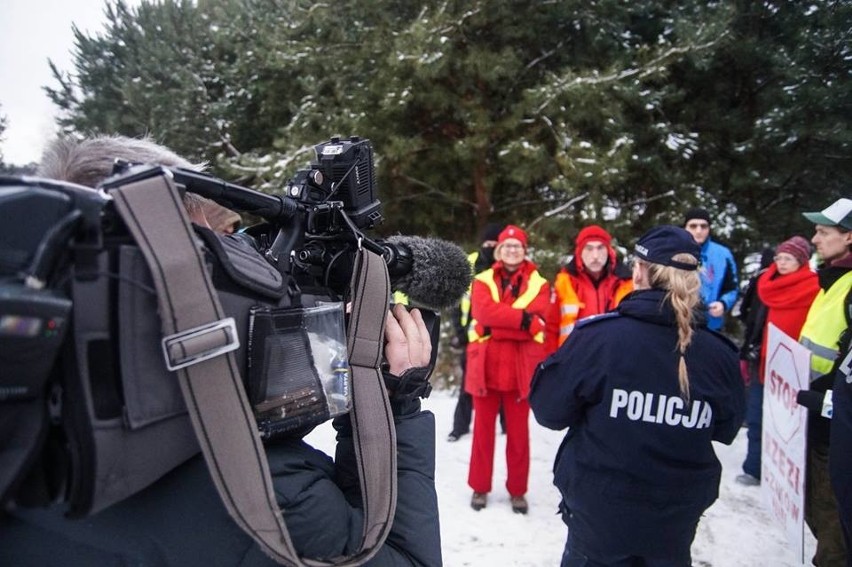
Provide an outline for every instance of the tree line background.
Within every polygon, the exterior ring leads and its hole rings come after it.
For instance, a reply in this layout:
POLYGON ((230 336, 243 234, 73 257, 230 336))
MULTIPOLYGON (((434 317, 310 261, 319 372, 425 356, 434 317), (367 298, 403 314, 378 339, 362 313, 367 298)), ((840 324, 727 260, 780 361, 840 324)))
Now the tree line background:
MULTIPOLYGON (((135 7, 111 0, 104 5, 108 23, 105 31, 91 36, 75 30, 73 69, 53 68, 55 82, 45 88, 62 113, 59 126, 67 134, 118 133, 132 136, 149 135, 195 161, 207 161, 215 174, 273 193, 312 158, 312 146, 335 135, 357 135, 372 140, 386 221, 377 232, 436 235, 474 248, 480 230, 488 221, 512 222, 530 229, 532 246, 557 256, 569 252, 580 227, 601 223, 627 248, 650 225, 681 222, 683 212, 696 204, 711 211, 715 236, 733 248, 737 258, 798 233, 809 237, 812 231, 799 212, 821 209, 840 196, 849 196, 852 33, 852 1, 709 0, 341 0, 334 2, 295 0, 251 0, 143 1, 135 7)), ((556 259, 544 260, 546 276, 555 271, 556 259)))

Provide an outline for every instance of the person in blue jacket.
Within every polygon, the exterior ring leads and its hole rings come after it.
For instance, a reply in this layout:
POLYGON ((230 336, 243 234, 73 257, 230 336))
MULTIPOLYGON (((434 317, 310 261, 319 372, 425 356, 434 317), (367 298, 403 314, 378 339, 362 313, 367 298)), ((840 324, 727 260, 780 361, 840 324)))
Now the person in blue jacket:
POLYGON ((701 282, 701 297, 705 306, 707 327, 719 332, 724 324, 724 314, 732 309, 738 297, 738 278, 736 262, 730 249, 710 239, 711 224, 709 214, 705 209, 693 208, 685 214, 684 227, 700 246, 701 282))
POLYGON ((699 322, 699 246, 683 228, 661 225, 644 234, 636 244, 633 280, 636 291, 627 296, 614 312, 583 320, 560 349, 539 366, 533 380, 529 403, 539 424, 555 430, 569 428, 556 456, 553 479, 562 496, 560 509, 569 530, 561 567, 639 566, 654 567, 688 567, 691 563, 690 549, 700 516, 717 499, 721 468, 711 442, 732 443, 743 421, 744 394, 736 347, 721 335, 707 331, 699 322))

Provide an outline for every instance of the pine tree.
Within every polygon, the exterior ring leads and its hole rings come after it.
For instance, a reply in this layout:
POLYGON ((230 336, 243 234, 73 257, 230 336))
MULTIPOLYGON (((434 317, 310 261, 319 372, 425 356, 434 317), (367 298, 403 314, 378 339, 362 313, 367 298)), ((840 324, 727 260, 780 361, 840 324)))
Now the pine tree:
POLYGON ((218 174, 270 191, 280 190, 286 180, 311 159, 311 146, 334 135, 360 135, 373 141, 387 222, 382 231, 435 234, 471 244, 483 224, 492 218, 532 227, 535 245, 564 250, 582 225, 601 222, 625 244, 653 223, 679 223, 681 211, 695 204, 707 207, 719 220, 713 226, 741 253, 806 229, 798 215, 849 191, 842 185, 849 176, 849 1, 746 2, 570 0, 532 3, 515 0, 471 0, 464 2, 345 0, 333 4, 296 0, 220 0, 144 2, 132 9, 119 0, 107 4, 109 27, 95 38, 75 31, 75 73, 54 70, 58 85, 48 90, 63 112, 62 126, 69 132, 149 133, 190 158, 209 161, 218 174))

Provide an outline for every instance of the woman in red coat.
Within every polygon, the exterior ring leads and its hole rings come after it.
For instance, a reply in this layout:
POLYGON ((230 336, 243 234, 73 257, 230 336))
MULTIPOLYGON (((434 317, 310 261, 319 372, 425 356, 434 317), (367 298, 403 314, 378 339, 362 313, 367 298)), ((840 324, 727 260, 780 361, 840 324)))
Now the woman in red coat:
POLYGON ((508 476, 506 485, 514 512, 526 514, 528 505, 524 496, 527 490, 530 457, 528 420, 529 412, 528 396, 531 378, 536 366, 545 356, 544 340, 545 318, 550 302, 550 286, 539 273, 534 263, 526 259, 527 235, 517 226, 509 225, 500 233, 494 253, 495 264, 475 277, 471 290, 471 320, 467 358, 465 390, 473 396, 474 428, 468 483, 474 491, 471 506, 478 511, 487 505, 487 494, 491 491, 495 442, 495 421, 502 404, 505 415, 507 440, 506 453, 508 476))
POLYGON ((768 325, 772 323, 791 338, 798 339, 810 307, 820 288, 817 275, 809 266, 810 245, 802 236, 795 236, 777 246, 774 261, 757 279, 757 293, 760 300, 767 308, 766 321, 763 331, 759 363, 759 384, 749 384, 747 408, 748 440, 747 454, 743 466, 744 473, 736 477, 737 482, 749 486, 760 485, 763 387, 765 366, 767 357, 768 325))
MULTIPOLYGON (((768 308, 766 325, 773 324, 786 334, 797 340, 811 305, 820 289, 817 276, 809 265, 810 247, 806 239, 800 236, 795 236, 777 246, 774 262, 759 278, 757 288, 759 298, 768 308)), ((767 354, 768 333, 764 331, 760 362, 760 381, 762 384, 767 354)))

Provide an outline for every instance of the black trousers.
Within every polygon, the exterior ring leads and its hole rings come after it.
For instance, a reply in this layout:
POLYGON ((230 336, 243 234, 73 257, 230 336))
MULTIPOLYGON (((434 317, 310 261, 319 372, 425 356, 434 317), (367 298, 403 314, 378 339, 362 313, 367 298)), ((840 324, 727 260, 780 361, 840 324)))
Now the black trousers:
POLYGON ((461 383, 457 404, 454 413, 452 430, 451 435, 459 436, 470 433, 470 427, 472 416, 472 396, 465 391, 466 357, 466 353, 463 349, 460 358, 460 362, 462 370, 461 383))

